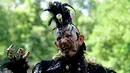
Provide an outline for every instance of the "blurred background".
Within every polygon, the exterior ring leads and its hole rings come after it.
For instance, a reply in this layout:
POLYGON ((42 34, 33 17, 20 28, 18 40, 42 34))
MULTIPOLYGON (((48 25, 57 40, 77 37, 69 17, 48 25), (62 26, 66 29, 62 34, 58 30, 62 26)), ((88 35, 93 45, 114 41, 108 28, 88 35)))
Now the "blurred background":
MULTIPOLYGON (((79 29, 81 33, 85 35, 85 42, 87 46, 87 50, 85 55, 87 58, 96 57, 97 59, 97 63, 98 63, 106 67, 114 70, 118 73, 130 73, 130 20, 130 0, 59 0, 57 1, 65 2, 69 3, 71 5, 75 8, 76 12, 70 9, 73 17, 73 22, 79 29)), ((52 23, 52 26, 48 27, 49 13, 47 12, 43 12, 43 9, 47 8, 47 4, 49 0, 0 0, 0 65, 7 61, 6 50, 13 42, 14 46, 14 50, 17 51, 18 48, 24 48, 25 52, 30 51, 31 53, 30 57, 28 58, 30 65, 30 66, 34 66, 36 63, 41 61, 41 59, 52 59, 52 56, 57 53, 57 49, 56 48, 53 44, 55 40, 54 33, 54 31, 52 31, 53 27, 56 24, 52 23)))

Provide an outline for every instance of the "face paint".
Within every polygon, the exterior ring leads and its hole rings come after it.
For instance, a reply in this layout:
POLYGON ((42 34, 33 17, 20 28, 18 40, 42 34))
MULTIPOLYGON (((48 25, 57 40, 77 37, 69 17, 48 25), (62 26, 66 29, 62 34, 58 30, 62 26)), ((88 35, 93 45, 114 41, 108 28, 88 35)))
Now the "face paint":
POLYGON ((64 28, 60 29, 57 29, 56 36, 57 41, 56 42, 59 50, 63 53, 67 55, 72 55, 72 54, 77 52, 79 46, 78 39, 77 41, 78 37, 76 33, 78 32, 76 28, 72 25, 68 25, 68 26, 63 29, 64 28))
POLYGON ((57 29, 56 35, 62 35, 66 32, 64 31, 69 31, 71 35, 74 28, 72 25, 68 25, 67 27, 63 28, 61 28, 57 29))

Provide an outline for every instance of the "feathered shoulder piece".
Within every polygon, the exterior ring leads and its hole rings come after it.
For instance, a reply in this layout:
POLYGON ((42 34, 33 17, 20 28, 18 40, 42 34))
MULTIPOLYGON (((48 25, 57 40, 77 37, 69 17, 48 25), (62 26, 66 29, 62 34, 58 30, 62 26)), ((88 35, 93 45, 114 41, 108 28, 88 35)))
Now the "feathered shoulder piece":
POLYGON ((63 4, 60 2, 54 1, 56 2, 49 2, 48 8, 43 11, 49 11, 52 16, 49 21, 48 25, 50 25, 53 20, 56 22, 56 28, 59 28, 67 25, 71 23, 72 23, 72 18, 70 14, 70 10, 66 7, 69 7, 73 9, 75 12, 75 9, 70 5, 66 3, 63 3, 63 4))

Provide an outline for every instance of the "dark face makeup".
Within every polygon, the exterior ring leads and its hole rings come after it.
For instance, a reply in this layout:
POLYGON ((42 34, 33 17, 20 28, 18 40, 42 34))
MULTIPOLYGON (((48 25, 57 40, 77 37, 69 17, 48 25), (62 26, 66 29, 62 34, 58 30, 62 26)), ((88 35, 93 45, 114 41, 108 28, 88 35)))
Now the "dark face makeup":
POLYGON ((74 26, 70 25, 67 26, 63 28, 60 28, 56 30, 56 43, 59 50, 60 50, 62 54, 71 56, 76 53, 79 46, 78 41, 78 37, 76 33, 78 32, 76 28, 74 26))

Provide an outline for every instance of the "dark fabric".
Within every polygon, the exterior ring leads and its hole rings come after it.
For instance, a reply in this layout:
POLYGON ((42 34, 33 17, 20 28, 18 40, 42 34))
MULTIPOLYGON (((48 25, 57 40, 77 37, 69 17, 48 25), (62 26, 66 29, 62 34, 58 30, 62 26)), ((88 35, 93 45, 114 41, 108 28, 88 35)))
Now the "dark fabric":
POLYGON ((90 64, 92 63, 88 64, 88 72, 91 73, 117 73, 113 70, 111 70, 104 67, 98 64, 90 64))
POLYGON ((42 71, 42 73, 45 73, 47 69, 51 66, 54 61, 52 60, 42 60, 42 61, 36 64, 32 71, 32 73, 36 72, 34 71, 39 71, 37 72, 42 71))
POLYGON ((47 61, 45 60, 40 62, 42 63, 38 63, 39 65, 38 64, 39 73, 40 73, 41 70, 41 73, 117 73, 112 70, 108 70, 110 69, 105 68, 102 66, 98 64, 87 63, 87 62, 83 54, 84 54, 83 49, 81 46, 80 48, 77 53, 77 54, 72 57, 62 57, 57 60, 58 61, 51 60, 53 61, 47 61))
POLYGON ((21 58, 21 59, 7 62, 2 65, 3 68, 7 68, 13 72, 14 73, 27 73, 27 71, 29 67, 26 61, 26 60, 21 58))
POLYGON ((75 63, 77 62, 76 61, 72 61, 74 62, 70 64, 71 63, 67 63, 60 61, 55 62, 57 61, 45 61, 46 60, 42 61, 42 63, 41 62, 42 65, 39 65, 42 67, 41 72, 42 73, 117 73, 115 71, 107 69, 108 68, 105 68, 102 66, 98 64, 87 64, 84 58, 85 57, 82 57, 79 62, 75 63), (59 67, 55 68, 57 67, 55 67, 58 62, 60 64, 59 67), (69 69, 66 69, 66 66, 69 66, 69 69), (78 68, 82 68, 81 69, 79 72, 78 68), (81 64, 79 65, 78 63, 79 63, 81 64), (45 63, 43 64, 44 61, 45 63), (48 69, 51 68, 53 69, 48 69), (47 64, 48 63, 50 64, 47 64))

